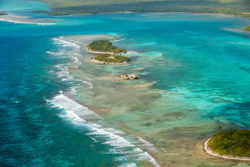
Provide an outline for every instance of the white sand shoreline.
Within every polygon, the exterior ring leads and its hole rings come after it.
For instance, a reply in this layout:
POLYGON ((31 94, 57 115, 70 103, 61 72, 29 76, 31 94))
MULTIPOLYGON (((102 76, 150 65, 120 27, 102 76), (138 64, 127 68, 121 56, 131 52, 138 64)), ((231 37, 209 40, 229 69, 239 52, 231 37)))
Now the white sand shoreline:
POLYGON ((119 62, 114 63, 110 63, 106 62, 93 59, 90 59, 90 62, 101 64, 105 64, 116 65, 121 65, 128 64, 128 62, 119 63, 119 62))
POLYGON ((9 13, 8 15, 4 15, 0 16, 0 21, 5 22, 13 23, 18 24, 26 24, 41 25, 54 25, 57 23, 45 22, 45 20, 39 19, 35 19, 24 16, 10 15, 9 13))
POLYGON ((204 143, 203 147, 205 152, 208 154, 216 157, 225 159, 230 160, 245 161, 250 161, 250 157, 237 157, 226 155, 221 155, 217 153, 214 152, 209 148, 208 143, 211 138, 207 139, 204 143))

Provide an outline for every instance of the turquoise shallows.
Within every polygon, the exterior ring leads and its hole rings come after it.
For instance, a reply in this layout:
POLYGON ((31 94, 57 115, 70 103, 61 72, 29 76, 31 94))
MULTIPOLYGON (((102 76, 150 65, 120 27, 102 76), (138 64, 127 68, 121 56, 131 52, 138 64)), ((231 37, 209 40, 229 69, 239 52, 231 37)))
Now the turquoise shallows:
POLYGON ((0 26, 0 157, 0 166, 61 166, 108 167, 121 165, 126 166, 145 166, 157 165, 153 160, 162 166, 183 166, 232 166, 234 162, 218 162, 214 160, 203 159, 195 156, 192 149, 196 144, 215 132, 221 127, 225 129, 232 128, 249 129, 250 124, 250 91, 249 87, 250 79, 250 34, 240 30, 243 25, 250 24, 249 20, 228 16, 180 13, 114 14, 70 16, 60 16, 54 17, 36 13, 31 11, 48 9, 47 5, 37 2, 15 0, 0 0, 0 9, 15 15, 15 19, 25 21, 25 25, 1 21, 0 26), (130 65, 118 66, 89 65, 85 60, 89 55, 82 49, 87 39, 91 39, 95 34, 105 34, 114 39, 114 43, 120 47, 127 49, 133 60, 130 65), (119 92, 116 87, 130 85, 135 83, 115 83, 111 81, 99 81, 97 77, 119 74, 124 71, 135 72, 143 78, 135 84, 155 83, 141 92, 134 91, 134 96, 126 97, 132 92, 119 92), (96 100, 102 107, 114 109, 108 114, 99 114, 104 118, 90 118, 78 111, 86 110, 91 115, 96 115, 84 107, 85 103, 93 109, 96 100), (146 139, 154 145, 155 153, 146 146, 136 142, 137 136, 146 139), (80 71, 67 71, 68 67, 79 67, 80 71), (37 20, 42 23, 56 23, 53 25, 39 25, 37 20), (116 96, 106 96, 116 90, 116 96), (155 156, 146 157, 146 151, 155 156), (132 99, 136 106, 129 106, 132 99), (28 17, 28 22, 36 24, 28 24, 24 15, 28 17), (98 84, 103 85, 102 89, 98 89, 98 84), (126 133, 114 131, 114 129, 120 130, 126 133), (74 80, 71 75, 81 80, 74 80), (106 127, 113 127, 111 131, 106 127))

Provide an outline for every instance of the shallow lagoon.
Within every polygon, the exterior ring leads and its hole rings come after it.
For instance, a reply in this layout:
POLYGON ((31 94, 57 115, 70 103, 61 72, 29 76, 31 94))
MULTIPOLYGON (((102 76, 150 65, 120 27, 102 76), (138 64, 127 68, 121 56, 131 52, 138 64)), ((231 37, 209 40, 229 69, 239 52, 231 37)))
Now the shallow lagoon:
MULTIPOLYGON (((246 108, 242 109, 244 111, 236 111, 233 106, 243 99, 238 97, 235 99, 226 91, 224 95, 223 89, 220 89, 220 83, 202 87, 196 85, 205 84, 202 82, 215 82, 220 75, 230 75, 228 74, 220 74, 216 67, 214 73, 210 70, 207 76, 213 75, 215 81, 207 80, 206 76, 202 76, 203 80, 199 78, 203 71, 189 72, 187 69, 191 68, 199 70, 212 67, 206 67, 208 62, 203 62, 191 67, 185 67, 190 62, 179 62, 170 57, 163 57, 164 53, 160 54, 154 54, 150 53, 131 53, 133 61, 128 65, 99 65, 88 63, 89 56, 84 57, 78 70, 75 69, 71 70, 75 77, 92 83, 92 87, 87 86, 77 89, 79 93, 79 101, 86 105, 103 117, 105 121, 114 127, 123 130, 133 142, 138 142, 137 144, 156 158, 161 165, 166 166, 198 166, 202 165, 223 166, 235 165, 234 163, 226 161, 214 159, 204 154, 201 149, 201 145, 205 138, 217 131, 221 126, 223 129, 232 128, 247 128, 249 125, 249 117, 246 108), (113 78, 124 72, 139 74, 142 78, 137 81, 118 81, 113 78), (179 76, 191 75, 186 82, 179 76), (141 144, 138 137, 142 138, 150 143, 141 144), (175 73, 180 73, 176 77, 175 73), (166 75, 164 79, 162 75, 166 75), (187 81, 189 84, 185 86, 187 81)), ((90 38, 97 39, 94 35, 69 37, 69 40, 79 40, 84 45, 86 39, 90 38)), ((227 87, 229 81, 224 81, 221 78, 221 82, 226 82, 227 87)), ((83 49, 82 55, 88 55, 83 49)), ((227 70, 220 70, 224 73, 230 72, 227 70)), ((208 63, 213 63, 214 59, 208 63)), ((227 64, 223 62, 224 66, 227 64)), ((203 75, 205 75, 206 69, 203 75)))
MULTIPOLYGON (((2 105, 2 109, 11 113, 3 127, 13 125, 15 128, 8 128, 6 134, 11 134, 19 128, 21 134, 26 133, 21 141, 27 141, 27 137, 31 142, 24 144, 25 148, 17 162, 13 161, 5 162, 17 153, 8 152, 0 161, 4 164, 23 164, 32 166, 32 164, 51 165, 55 163, 67 166, 84 163, 95 166, 99 163, 105 166, 124 164, 131 165, 130 161, 135 163, 139 166, 151 166, 149 157, 143 158, 131 150, 139 148, 153 156, 160 166, 247 166, 247 164, 221 160, 208 156, 201 151, 201 143, 210 135, 219 129, 238 128, 249 128, 249 110, 250 92, 249 88, 250 74, 250 47, 249 33, 238 31, 243 25, 250 24, 248 20, 227 16, 179 13, 119 14, 55 17, 49 17, 42 14, 22 12, 23 8, 15 8, 14 13, 31 17, 47 19, 57 25, 42 25, 17 24, 1 22, 0 32, 2 42, 8 40, 8 45, 1 44, 1 59, 3 64, 13 64, 14 69, 2 68, 2 75, 5 79, 0 86, 6 88, 6 81, 10 87, 2 92, 2 100, 13 99, 13 103, 2 105), (111 38, 117 46, 128 49, 133 61, 127 65, 98 65, 87 62, 91 55, 86 52, 84 47, 87 43, 96 38, 111 38), (83 113, 77 111, 78 116, 65 114, 63 110, 57 109, 52 104, 59 105, 57 99, 61 97, 62 90, 64 95, 69 97, 99 114, 101 118, 86 117, 83 113), (134 145, 132 149, 118 148, 106 141, 107 136, 90 135, 92 122, 104 126, 108 132, 107 128, 113 128, 112 133, 122 137, 134 145), (137 81, 118 81, 111 78, 124 72, 140 74, 141 79, 137 81), (10 79, 8 71, 19 69, 26 69, 20 78, 18 73, 13 73, 10 79), (12 124, 16 121, 11 115, 20 114, 22 123, 12 124), (117 151, 126 150, 126 153, 114 155, 110 146, 117 151), (87 127, 79 122, 80 117, 88 122, 87 127), (10 98, 13 91, 18 93, 15 98, 10 98), (16 85, 11 78, 19 78, 16 85), (8 54, 12 54, 12 59, 6 59, 8 54), (35 129, 26 130, 31 124, 35 129), (34 138, 34 131, 41 134, 34 138), (71 145, 71 148, 64 148, 63 145, 71 145), (40 83, 28 78, 39 79, 40 83), (37 98, 30 103, 29 98, 37 98), (30 152, 34 152, 32 162, 30 152), (19 51, 12 50, 16 45, 19 51), (57 149, 56 154, 51 148, 57 149), (25 107, 25 112, 19 113, 25 107), (86 157, 86 151, 91 154, 86 157), (21 63, 23 59, 27 63, 21 63)), ((6 149, 12 140, 2 140, 3 145, 6 149)), ((14 134, 12 139, 19 144, 14 134)), ((74 102, 68 100, 69 106, 74 102)))

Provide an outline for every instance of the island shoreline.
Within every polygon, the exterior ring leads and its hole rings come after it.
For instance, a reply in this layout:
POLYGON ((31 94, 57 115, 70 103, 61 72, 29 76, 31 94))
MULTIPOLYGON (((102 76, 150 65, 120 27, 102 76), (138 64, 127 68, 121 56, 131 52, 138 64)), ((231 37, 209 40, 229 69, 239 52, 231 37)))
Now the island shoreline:
MULTIPOLYGON (((66 7, 54 7, 46 1, 44 0, 33 0, 36 1, 46 3, 50 8, 50 10, 38 10, 33 12, 43 13, 47 13, 48 15, 55 16, 61 16, 74 15, 72 16, 79 15, 89 15, 108 14, 117 14, 140 13, 185 13, 204 14, 215 14, 228 16, 239 17, 243 18, 250 19, 250 15, 249 17, 250 11, 247 10, 234 12, 232 11, 228 12, 214 11, 204 11, 206 12, 199 11, 192 10, 194 11, 192 11, 184 9, 180 9, 173 11, 175 10, 167 9, 166 11, 162 10, 161 11, 153 10, 147 10, 149 11, 142 10, 144 11, 138 10, 120 9, 120 12, 119 10, 115 11, 105 11, 99 12, 95 11, 89 12, 78 12, 74 13, 70 12, 65 12, 65 9, 63 8, 68 8, 66 7), (65 13, 57 13, 56 10, 60 10, 60 8, 63 9, 65 13), (244 15, 248 12, 247 16, 244 15)), ((80 7, 83 6, 85 5, 80 5, 80 7)), ((97 4, 96 6, 98 6, 97 4)))
MULTIPOLYGON (((121 56, 122 52, 118 53, 107 51, 108 52, 104 51, 101 51, 93 50, 89 48, 89 45, 86 45, 85 47, 85 51, 91 54, 100 55, 110 55, 111 57, 114 56, 118 55, 121 56)), ((128 61, 118 62, 119 61, 114 62, 102 61, 95 58, 97 57, 93 57, 91 58, 90 58, 89 62, 91 62, 101 64, 119 65, 129 64, 128 63, 128 61)), ((112 43, 111 44, 112 46, 112 43)))
MULTIPOLYGON (((244 13, 247 13, 245 12, 237 14, 229 13, 225 13, 207 12, 173 12, 163 12, 153 11, 145 12, 127 11, 107 12, 91 13, 92 12, 86 13, 74 13, 56 14, 53 10, 53 8, 50 9, 52 9, 52 13, 51 11, 35 11, 33 12, 40 13, 45 13, 51 16, 73 16, 90 15, 94 15, 111 14, 129 14, 133 13, 138 14, 148 13, 159 14, 180 14, 184 13, 191 14, 210 15, 215 15, 219 17, 232 17, 237 18, 250 19, 250 14, 247 14, 247 16, 244 16, 244 13)), ((247 32, 249 31, 245 31, 243 32, 247 32)))
POLYGON ((119 63, 118 62, 114 63, 110 63, 102 61, 99 61, 94 59, 90 59, 89 62, 97 63, 98 64, 102 64, 115 65, 122 65, 129 64, 127 62, 119 63))
POLYGON ((250 161, 250 157, 236 157, 228 155, 219 155, 219 154, 214 152, 209 148, 208 143, 211 138, 208 138, 203 144, 203 149, 206 154, 219 158, 225 159, 227 160, 231 160, 242 161, 246 162, 250 161))
POLYGON ((32 12, 41 13, 46 13, 51 16, 73 16, 90 15, 94 15, 111 14, 132 14, 130 13, 138 14, 142 14, 146 13, 151 14, 149 13, 156 14, 186 14, 184 13, 191 14, 195 14, 212 15, 216 15, 226 17, 230 17, 243 18, 248 19, 247 17, 243 17, 239 15, 235 14, 220 13, 212 12, 208 13, 210 12, 166 12, 168 11, 164 12, 151 11, 149 12, 138 12, 130 11, 118 12, 120 11, 114 12, 108 12, 92 13, 80 13, 58 14, 53 14, 53 12, 49 11, 34 11, 32 12))

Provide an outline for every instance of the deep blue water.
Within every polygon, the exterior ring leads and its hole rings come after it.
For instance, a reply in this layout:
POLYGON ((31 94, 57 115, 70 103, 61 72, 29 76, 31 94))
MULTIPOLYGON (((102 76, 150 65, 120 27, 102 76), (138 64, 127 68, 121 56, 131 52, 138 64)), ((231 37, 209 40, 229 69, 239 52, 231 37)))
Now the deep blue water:
POLYGON ((121 155, 117 154, 111 154, 107 145, 97 142, 87 134, 88 130, 75 127, 58 116, 62 111, 51 106, 47 101, 58 95, 60 91, 67 91, 72 86, 72 82, 62 81, 55 73, 55 65, 69 63, 69 58, 55 58, 46 52, 58 49, 50 38, 66 35, 91 34, 107 34, 116 33, 122 35, 127 39, 118 43, 130 50, 148 52, 159 52, 168 58, 175 59, 176 62, 180 63, 185 67, 171 70, 163 65, 148 69, 151 75, 144 75, 148 81, 158 81, 153 87, 165 90, 171 90, 177 87, 184 87, 195 92, 204 92, 205 96, 209 96, 212 92, 221 97, 238 99, 218 110, 214 109, 201 115, 203 119, 222 119, 231 122, 237 127, 244 128, 249 128, 250 91, 249 87, 250 75, 250 35, 242 32, 228 31, 223 28, 238 29, 250 21, 244 19, 209 15, 189 14, 119 14, 83 16, 50 17, 43 14, 29 13, 33 10, 47 9, 47 6, 36 2, 29 2, 0 0, 0 9, 16 14, 48 19, 57 25, 37 25, 0 22, 0 166, 69 166, 104 167, 117 166, 129 160, 125 159, 117 160, 121 155))
POLYGON ((28 37, 24 38, 16 37, 1 37, 1 61, 0 72, 1 78, 0 82, 1 94, 0 98, 1 104, 0 111, 1 127, 1 138, 0 142, 1 148, 0 166, 58 166, 60 163, 60 166, 112 166, 117 163, 112 161, 113 155, 109 155, 103 154, 108 150, 102 145, 94 142, 90 137, 83 135, 81 131, 73 128, 62 121, 47 103, 46 99, 50 98, 56 95, 59 90, 63 90, 69 86, 61 82, 53 73, 49 72, 52 66, 59 62, 49 59, 49 56, 45 52, 52 47, 47 37, 28 37))

